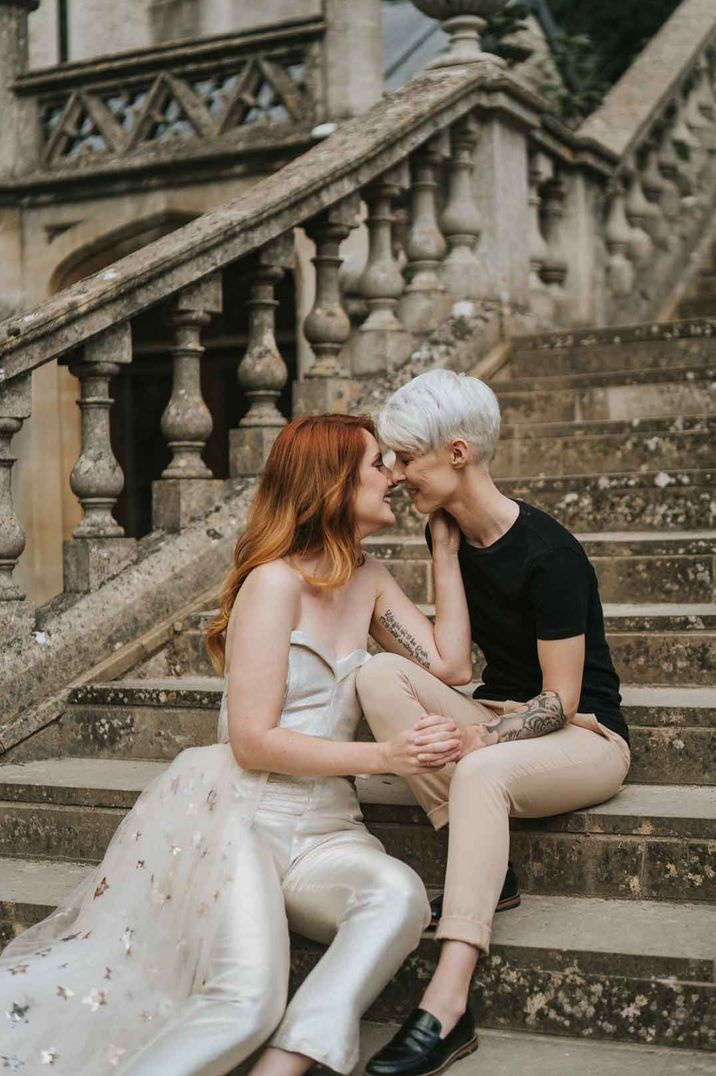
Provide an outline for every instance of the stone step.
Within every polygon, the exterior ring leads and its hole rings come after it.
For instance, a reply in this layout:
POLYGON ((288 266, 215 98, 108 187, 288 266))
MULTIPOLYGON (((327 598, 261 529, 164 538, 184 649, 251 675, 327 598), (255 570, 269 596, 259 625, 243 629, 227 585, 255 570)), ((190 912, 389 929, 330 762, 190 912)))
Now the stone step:
MULTIPOLYGON (((471 993, 481 1026, 602 1039, 710 1050, 716 1049, 716 984, 714 980, 714 910, 709 905, 669 904, 664 902, 602 900, 595 898, 526 896, 519 908, 496 917, 491 954, 480 962, 471 993)), ((425 938, 368 1014, 369 1019, 401 1021, 416 1003, 436 963, 438 947, 433 940, 425 938)), ((295 938, 293 958, 298 980, 309 971, 322 951, 316 944, 295 938)))
MULTIPOLYGON (((500 490, 508 496, 526 501, 549 512, 573 532, 648 531, 660 536, 671 532, 712 530, 716 525, 716 497, 714 493, 714 472, 706 469, 671 469, 665 470, 635 471, 535 477, 523 476, 499 479, 500 490)), ((396 533, 403 535, 423 534, 426 518, 418 514, 406 494, 400 488, 393 497, 392 506, 396 519, 396 533)))
MULTIPOLYGON (((501 481, 500 487, 507 496, 526 500, 551 513, 571 531, 604 530, 652 530, 657 531, 709 529, 716 525, 716 497, 714 493, 714 473, 704 470, 673 470, 667 471, 635 472, 536 478, 514 478, 501 481)), ((419 520, 420 529, 425 523, 419 520)))
MULTIPOLYGON (((716 659, 716 604, 700 603, 605 605, 605 622, 615 664, 621 677, 633 683, 663 684, 709 684, 716 659)), ((145 664, 141 671, 142 676, 199 674, 212 671, 204 646, 204 633, 213 611, 190 617, 163 653, 145 664)), ((396 557, 389 565, 409 595, 430 616, 434 615, 434 607, 422 599, 432 595, 432 581, 427 547, 423 544, 420 558, 413 561, 396 557)), ((475 677, 481 675, 485 663, 476 650, 474 664, 475 677)), ((397 543, 388 543, 381 547, 373 546, 384 554, 397 547, 397 543)), ((377 646, 370 644, 371 652, 377 652, 377 646)), ((406 544, 401 551, 410 550, 411 546, 406 544)))
MULTIPOLYGON (((623 533, 597 535, 589 534, 577 535, 594 565, 599 579, 600 593, 604 601, 641 602, 650 600, 656 592, 671 602, 696 602, 710 599, 715 595, 716 577, 716 533, 707 532, 659 533, 623 533)), ((413 601, 422 603, 434 600, 429 552, 422 534, 417 535, 377 537, 364 541, 365 548, 380 559, 386 561, 403 588, 413 601)))
POLYGON ((629 421, 519 424, 503 428, 496 456, 490 468, 497 481, 507 477, 529 475, 589 474, 601 469, 604 473, 676 468, 711 468, 716 466, 716 417, 687 417, 682 418, 650 419, 629 421))
MULTIPOLYGON (((648 899, 716 902, 716 873, 714 862, 716 847, 716 788, 701 786, 668 786, 629 784, 608 803, 548 819, 512 820, 510 854, 520 878, 521 891, 541 895, 568 895, 641 900, 648 899)), ((410 863, 429 887, 441 887, 446 865, 447 831, 434 832, 402 779, 386 775, 358 779, 358 788, 366 822, 390 853, 410 863)))
MULTIPOLYGON (((716 996, 713 906, 704 904, 527 895, 518 909, 496 917, 491 953, 481 961, 473 985, 473 999, 481 1025, 538 1032, 703 1049, 716 1049, 716 996)), ((64 879, 60 868, 39 885, 44 869, 61 865, 4 859, 0 873, 0 908, 9 916, 2 925, 7 937, 15 922, 24 925, 46 915, 47 904, 38 902, 39 891, 44 902, 65 895, 78 880, 78 864, 63 864, 68 876, 64 879)), ((419 992, 433 969, 439 950, 434 940, 426 936, 366 1016, 382 1022, 402 1020, 419 999, 419 992)), ((295 935, 292 947, 293 982, 300 982, 324 951, 320 946, 295 935)))
MULTIPOLYGON (((704 786, 664 786, 631 784, 607 804, 550 819, 513 822, 512 852, 525 892, 638 899, 701 900, 716 902, 716 873, 711 865, 716 847, 716 789, 704 786)), ((99 862, 117 826, 145 786, 166 767, 164 762, 84 758, 63 758, 0 766, 0 855, 99 862)), ((384 775, 358 779, 358 790, 367 824, 393 854, 412 864, 428 886, 440 886, 445 871, 446 833, 435 835, 402 779, 384 775)))
MULTIPOLYGON (((603 607, 607 641, 620 679, 633 684, 708 686, 713 682, 713 671, 716 666, 716 603, 686 604, 607 604, 603 607)), ((473 659, 474 676, 479 677, 484 669, 484 659, 476 648, 473 659)), ((432 619, 435 614, 435 606, 421 603, 420 608, 432 619)))
POLYGON ((707 293, 702 295, 684 299, 679 304, 679 314, 686 318, 697 317, 706 317, 713 316, 716 311, 716 295, 713 291, 709 294, 706 286, 707 293))
MULTIPOLYGON (((583 1076, 701 1076, 716 1076, 716 1057, 707 1052, 602 1041, 595 1042, 568 1036, 538 1035, 522 1031, 505 1031, 479 1028, 479 1051, 454 1063, 450 1069, 451 1076, 511 1076, 523 1072, 531 1076, 574 1076, 577 1071, 583 1076)), ((399 1024, 364 1021, 362 1025, 360 1062, 354 1071, 356 1076, 363 1072, 366 1063, 398 1030, 399 1024)))
MULTIPOLYGON (((15 747, 4 759, 8 763, 70 757, 169 761, 185 747, 215 742, 218 711, 222 687, 221 680, 183 678, 175 680, 123 680, 76 689, 63 716, 40 733, 15 747)), ((631 730, 632 748, 631 780, 646 783, 716 785, 716 688, 634 686, 622 685, 623 709, 631 730)), ((365 724, 358 732, 364 738, 369 735, 365 724)))
POLYGON ((602 373, 607 371, 650 370, 703 366, 713 364, 716 359, 716 321, 709 325, 711 336, 678 337, 631 341, 620 338, 618 330, 614 330, 615 341, 595 340, 594 336, 578 339, 574 333, 560 336, 532 338, 541 342, 531 346, 524 338, 516 340, 510 348, 507 377, 527 378, 576 373, 602 373), (567 340, 566 345, 545 345, 545 340, 567 340))
POLYGON ((492 385, 499 398, 503 422, 509 424, 622 420, 644 419, 685 415, 702 416, 716 414, 716 370, 709 366, 696 366, 680 369, 528 378, 497 381, 492 385))

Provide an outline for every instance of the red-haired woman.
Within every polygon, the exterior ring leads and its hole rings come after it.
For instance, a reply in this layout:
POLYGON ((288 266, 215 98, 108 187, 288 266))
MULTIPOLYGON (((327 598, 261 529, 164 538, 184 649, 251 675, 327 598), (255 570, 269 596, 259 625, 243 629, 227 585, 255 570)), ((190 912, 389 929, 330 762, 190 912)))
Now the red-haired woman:
POLYGON ((360 711, 355 689, 356 672, 369 659, 365 647, 369 632, 385 647, 429 668, 447 684, 470 680, 470 630, 457 557, 459 534, 442 514, 431 520, 437 611, 435 625, 416 611, 381 563, 361 551, 361 539, 394 523, 389 500, 394 481, 381 456, 370 419, 332 415, 294 420, 282 431, 270 453, 207 646, 226 682, 216 745, 187 749, 146 789, 115 835, 100 866, 60 910, 11 944, 0 959, 0 1054, 9 1069, 37 1073, 42 1063, 73 1076, 222 1076, 272 1037, 252 1076, 299 1076, 317 1061, 345 1074, 356 1064, 359 1018, 415 946, 430 916, 424 887, 410 867, 390 857, 364 827, 350 775, 385 772, 409 776, 458 759, 456 725, 438 717, 422 736, 411 730, 381 744, 353 742, 360 711), (290 929, 330 945, 287 1006, 290 929))

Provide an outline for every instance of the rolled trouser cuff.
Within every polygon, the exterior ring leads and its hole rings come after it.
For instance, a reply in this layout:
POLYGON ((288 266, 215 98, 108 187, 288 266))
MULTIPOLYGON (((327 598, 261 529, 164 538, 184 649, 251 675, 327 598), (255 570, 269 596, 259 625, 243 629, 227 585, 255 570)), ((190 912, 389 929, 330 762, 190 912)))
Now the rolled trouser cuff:
POLYGON ((435 830, 439 830, 449 823, 449 802, 445 801, 430 810, 426 812, 428 820, 435 830))
POLYGON ((439 922, 436 934, 437 940, 444 941, 450 940, 463 942, 475 946, 483 952, 488 954, 492 929, 491 925, 465 917, 453 916, 443 916, 439 922))

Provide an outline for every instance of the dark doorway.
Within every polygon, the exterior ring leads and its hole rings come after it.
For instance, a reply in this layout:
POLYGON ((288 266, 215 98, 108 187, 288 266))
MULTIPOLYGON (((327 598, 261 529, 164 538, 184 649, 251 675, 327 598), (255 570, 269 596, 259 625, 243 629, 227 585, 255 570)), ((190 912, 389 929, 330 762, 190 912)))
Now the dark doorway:
MULTIPOLYGON (((129 537, 141 537, 151 530, 151 487, 171 459, 160 426, 162 414, 171 395, 172 381, 171 331, 162 308, 155 308, 133 320, 133 362, 113 379, 111 393, 115 401, 111 414, 112 448, 125 476, 124 489, 117 502, 114 515, 129 537)), ((246 301, 249 296, 249 280, 240 266, 231 266, 223 272, 224 310, 203 330, 202 341, 206 349, 202 362, 201 381, 203 397, 212 415, 213 430, 203 454, 204 459, 216 478, 228 478, 228 435, 249 407, 239 388, 237 378, 238 365, 246 350, 248 327, 246 301)), ((289 272, 276 288, 276 336, 279 349, 288 366, 289 378, 279 402, 281 413, 290 418, 291 385, 296 376, 294 280, 289 272)))

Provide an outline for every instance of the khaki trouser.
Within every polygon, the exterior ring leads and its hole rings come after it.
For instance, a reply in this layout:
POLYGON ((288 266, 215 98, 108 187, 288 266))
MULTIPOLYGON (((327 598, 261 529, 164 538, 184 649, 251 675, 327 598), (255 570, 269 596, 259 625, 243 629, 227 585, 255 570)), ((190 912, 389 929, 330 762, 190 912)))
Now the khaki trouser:
MULTIPOLYGON (((598 804, 612 797, 621 788, 630 764, 629 747, 621 736, 599 724, 594 714, 578 714, 565 728, 542 737, 501 743, 468 754, 459 763, 407 779, 407 784, 437 830, 449 822, 450 834, 442 918, 437 931, 437 938, 461 940, 488 952, 494 912, 504 882, 509 850, 509 817, 530 818, 550 816, 598 804)), ((414 663, 396 655, 384 653, 374 656, 359 672, 356 685, 363 709, 376 740, 387 740, 429 712, 453 719, 460 726, 494 722, 497 713, 513 711, 520 704, 479 702, 457 692, 414 663)))

